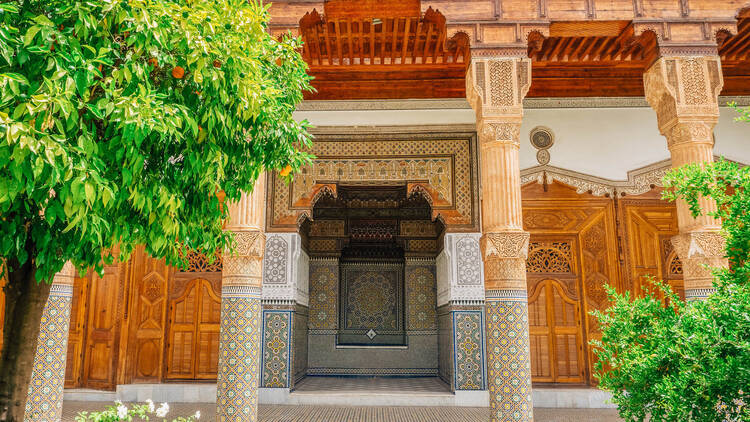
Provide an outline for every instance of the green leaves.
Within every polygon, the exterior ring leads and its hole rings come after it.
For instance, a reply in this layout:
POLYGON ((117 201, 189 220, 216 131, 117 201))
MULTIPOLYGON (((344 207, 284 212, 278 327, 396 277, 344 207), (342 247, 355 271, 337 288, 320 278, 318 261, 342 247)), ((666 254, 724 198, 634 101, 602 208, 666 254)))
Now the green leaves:
POLYGON ((48 280, 69 259, 82 268, 101 268, 103 252, 119 247, 125 256, 137 244, 145 244, 149 253, 176 265, 182 248, 223 249, 229 238, 221 231, 227 208, 218 206, 216 192, 223 189, 227 201, 238 200, 242 191, 250 191, 256 179, 265 169, 298 168, 310 159, 304 151, 311 141, 304 123, 295 122, 291 114, 309 87, 305 64, 298 52, 299 41, 288 37, 280 41, 266 32, 267 7, 253 0, 197 0, 188 6, 165 0, 142 0, 89 2, 53 0, 38 3, 23 15, 14 4, 0 4, 0 212, 0 257, 27 260, 26 250, 33 250, 39 280, 48 280))
POLYGON ((726 253, 731 267, 715 271, 714 287, 718 290, 706 300, 683 304, 666 284, 656 283, 656 288, 643 297, 631 299, 628 293, 609 292, 613 305, 603 313, 595 313, 602 327, 602 340, 593 342, 598 359, 596 370, 602 388, 612 392, 621 417, 631 421, 750 421, 750 294, 750 259, 750 169, 723 160, 714 163, 684 166, 669 172, 665 178, 665 199, 686 201, 694 217, 706 212, 722 220, 722 231, 726 238, 726 253), (667 297, 669 306, 665 306, 661 296, 667 297))

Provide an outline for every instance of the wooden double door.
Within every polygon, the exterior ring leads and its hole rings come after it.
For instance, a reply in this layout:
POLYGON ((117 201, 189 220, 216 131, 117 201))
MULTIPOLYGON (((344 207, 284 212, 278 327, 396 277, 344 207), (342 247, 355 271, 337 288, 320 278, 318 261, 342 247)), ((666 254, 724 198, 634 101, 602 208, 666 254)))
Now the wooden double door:
POLYGON ((82 387, 111 390, 118 384, 139 383, 155 383, 168 381, 215 380, 218 368, 219 334, 221 301, 220 296, 221 275, 220 268, 209 268, 214 271, 182 272, 146 255, 142 248, 137 248, 129 262, 105 268, 103 277, 92 273, 75 281, 66 371, 66 388, 82 387))

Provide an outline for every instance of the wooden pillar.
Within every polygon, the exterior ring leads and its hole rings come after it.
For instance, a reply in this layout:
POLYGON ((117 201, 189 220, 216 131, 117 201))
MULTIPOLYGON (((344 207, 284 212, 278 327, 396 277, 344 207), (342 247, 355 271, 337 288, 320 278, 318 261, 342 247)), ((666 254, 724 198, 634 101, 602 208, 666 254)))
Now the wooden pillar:
MULTIPOLYGON (((719 118, 718 96, 723 84, 720 60, 718 56, 693 56, 689 57, 661 57, 644 73, 644 80, 646 99, 656 112, 660 133, 666 137, 673 168, 690 163, 706 164, 713 161, 713 129, 719 118)), ((703 266, 717 267, 728 266, 724 250, 725 240, 719 232, 721 222, 706 213, 717 210, 715 202, 709 198, 700 198, 700 204, 703 214, 694 219, 685 201, 679 199, 676 204, 680 234, 671 239, 676 251, 683 263, 684 271, 685 294, 687 301, 704 298, 714 291, 711 270, 703 266)))
POLYGON ((467 77, 467 98, 476 112, 480 155, 480 177, 482 201, 482 236, 480 244, 484 267, 487 360, 491 421, 533 421, 531 382, 526 275, 525 264, 530 233, 523 231, 519 161, 520 129, 523 113, 522 101, 528 90, 531 79, 531 63, 527 57, 480 57, 473 58, 467 77))
POLYGON ((265 176, 261 174, 251 195, 244 195, 239 202, 230 205, 230 216, 225 228, 235 233, 235 250, 224 252, 222 276, 222 296, 217 391, 217 420, 222 421, 232 421, 253 422, 258 420, 258 388, 260 368, 261 296, 263 251, 265 246, 264 223, 265 193, 265 176))
POLYGON ((28 393, 24 421, 61 421, 62 411, 68 337, 75 270, 71 262, 67 262, 61 271, 54 276, 49 296, 42 315, 36 353, 28 393))

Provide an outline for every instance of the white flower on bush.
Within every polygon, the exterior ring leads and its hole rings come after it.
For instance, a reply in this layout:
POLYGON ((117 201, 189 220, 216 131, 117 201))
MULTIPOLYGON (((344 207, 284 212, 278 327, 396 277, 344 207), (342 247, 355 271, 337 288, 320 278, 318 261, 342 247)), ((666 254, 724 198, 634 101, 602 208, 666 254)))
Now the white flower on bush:
POLYGON ((156 410, 156 416, 159 417, 164 418, 167 414, 169 411, 169 407, 168 403, 164 402, 166 403, 162 403, 160 407, 156 410))
POLYGON ((155 411, 155 407, 154 402, 150 399, 149 399, 146 401, 146 405, 147 403, 149 413, 153 413, 155 411))
POLYGON ((197 411, 196 411, 195 415, 195 419, 200 419, 201 414, 199 410, 197 411))
POLYGON ((122 404, 120 402, 117 407, 117 414, 118 418, 123 419, 127 417, 128 415, 128 408, 122 404))

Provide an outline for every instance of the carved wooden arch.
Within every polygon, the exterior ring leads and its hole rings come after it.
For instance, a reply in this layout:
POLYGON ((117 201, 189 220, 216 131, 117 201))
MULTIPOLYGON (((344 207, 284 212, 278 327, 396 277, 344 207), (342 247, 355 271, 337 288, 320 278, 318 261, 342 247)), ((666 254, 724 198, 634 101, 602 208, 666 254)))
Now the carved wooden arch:
POLYGON ((479 200, 477 175, 478 163, 475 132, 422 132, 374 133, 364 130, 360 132, 348 130, 344 133, 319 134, 309 151, 316 156, 311 163, 300 170, 290 182, 273 173, 268 174, 268 189, 266 219, 266 231, 271 232, 297 232, 303 223, 314 218, 313 209, 320 199, 325 197, 338 198, 340 186, 358 185, 363 186, 403 186, 407 196, 420 195, 431 205, 431 219, 440 221, 448 231, 463 232, 475 232, 479 230, 479 200))
MULTIPOLYGON (((446 225, 446 217, 442 214, 447 214, 450 220, 455 212, 448 210, 443 210, 435 209, 434 205, 446 203, 432 187, 427 183, 416 182, 418 183, 406 183, 406 198, 420 197, 426 201, 430 208, 432 222, 439 221, 441 224, 446 225)), ((300 212, 297 218, 297 226, 298 230, 308 221, 313 221, 313 209, 319 200, 326 197, 333 198, 338 198, 338 190, 336 184, 315 184, 311 191, 309 205, 306 209, 300 212)))

